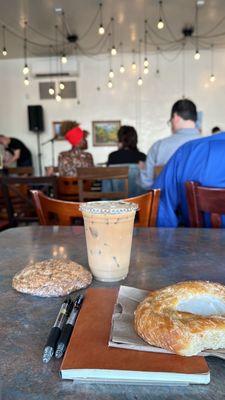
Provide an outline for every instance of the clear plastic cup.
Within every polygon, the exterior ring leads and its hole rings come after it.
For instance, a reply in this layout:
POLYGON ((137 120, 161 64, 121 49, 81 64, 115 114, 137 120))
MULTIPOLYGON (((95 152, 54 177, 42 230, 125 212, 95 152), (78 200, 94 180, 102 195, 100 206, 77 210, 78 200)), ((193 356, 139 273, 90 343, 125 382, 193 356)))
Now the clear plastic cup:
POLYGON ((135 213, 138 208, 137 204, 123 201, 98 201, 92 202, 82 203, 80 207, 84 220, 86 240, 89 265, 95 279, 102 281, 110 282, 122 280, 127 276, 129 269, 131 248, 135 213))

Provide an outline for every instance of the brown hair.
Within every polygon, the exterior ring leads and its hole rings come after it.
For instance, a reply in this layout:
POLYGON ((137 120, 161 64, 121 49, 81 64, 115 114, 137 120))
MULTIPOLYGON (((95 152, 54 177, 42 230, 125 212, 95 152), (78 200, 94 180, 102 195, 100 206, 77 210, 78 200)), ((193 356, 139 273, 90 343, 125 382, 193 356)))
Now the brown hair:
POLYGON ((61 135, 65 136, 67 132, 76 127, 80 125, 75 121, 65 120, 66 121, 62 121, 61 126, 61 135))

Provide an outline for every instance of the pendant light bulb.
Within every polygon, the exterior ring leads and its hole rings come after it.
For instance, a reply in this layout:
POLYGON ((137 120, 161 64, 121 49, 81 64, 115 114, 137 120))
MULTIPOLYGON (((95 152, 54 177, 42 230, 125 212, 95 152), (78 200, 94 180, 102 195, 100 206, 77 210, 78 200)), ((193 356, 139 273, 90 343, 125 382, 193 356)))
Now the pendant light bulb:
POLYGON ((157 28, 160 30, 164 28, 164 23, 162 19, 160 18, 157 25, 157 28))
POLYGON ((149 71, 148 67, 145 67, 144 70, 144 74, 148 74, 149 72, 149 71))
POLYGON ((132 70, 135 71, 136 71, 137 67, 135 62, 133 62, 131 66, 132 70))
POLYGON ((27 64, 25 64, 23 70, 23 74, 26 75, 29 73, 29 68, 27 64))
POLYGON ((28 86, 30 82, 29 83, 29 78, 27 77, 25 77, 24 81, 24 85, 27 86, 28 86))
POLYGON ((105 31, 105 30, 102 24, 99 26, 98 34, 99 32, 100 35, 104 35, 105 31))
POLYGON ((7 56, 7 51, 5 46, 2 51, 3 56, 7 56))
POLYGON ((113 85, 111 80, 109 80, 107 84, 108 88, 112 88, 113 85))
POLYGON ((61 95, 58 93, 56 96, 56 101, 59 102, 62 100, 61 95))
POLYGON ((62 64, 66 64, 68 60, 67 59, 66 55, 64 53, 61 58, 61 60, 62 64))
POLYGON ((146 57, 144 60, 144 67, 148 67, 149 65, 148 59, 146 57))
POLYGON ((114 77, 114 73, 112 69, 110 69, 109 74, 109 78, 113 78, 114 77))
POLYGON ((60 82, 59 86, 60 90, 64 90, 65 86, 63 82, 60 82))
POLYGON ((122 75, 125 71, 125 69, 124 65, 121 65, 120 68, 120 72, 122 75))
POLYGON ((50 87, 49 89, 49 93, 51 96, 54 95, 55 92, 53 87, 50 87))
POLYGON ((141 77, 139 77, 137 82, 138 86, 142 86, 143 85, 143 81, 141 77))
POLYGON ((111 50, 111 55, 115 56, 117 53, 117 51, 114 45, 111 50))
POLYGON ((196 50, 194 57, 194 59, 198 61, 200 58, 200 54, 198 50, 196 50))
POLYGON ((216 79, 214 74, 211 74, 210 78, 210 82, 214 82, 215 80, 216 79))

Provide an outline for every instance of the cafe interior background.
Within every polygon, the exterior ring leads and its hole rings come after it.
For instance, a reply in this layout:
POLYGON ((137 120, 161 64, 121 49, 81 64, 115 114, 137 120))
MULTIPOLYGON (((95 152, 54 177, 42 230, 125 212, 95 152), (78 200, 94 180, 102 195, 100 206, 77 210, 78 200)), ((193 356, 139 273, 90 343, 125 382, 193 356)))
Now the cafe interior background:
MULTIPOLYGON (((102 0, 87 0, 47 1, 1 0, 0 63, 0 86, 1 90, 0 103, 1 134, 21 139, 31 149, 37 173, 37 141, 36 134, 29 131, 27 111, 27 105, 42 105, 44 112, 44 121, 45 129, 40 138, 42 143, 53 137, 53 121, 76 120, 90 133, 88 138, 89 150, 93 155, 95 163, 105 162, 113 148, 108 146, 101 147, 93 146, 92 121, 105 121, 120 120, 122 124, 134 125, 138 132, 140 150, 146 152, 155 141, 170 134, 170 129, 167 123, 172 105, 176 100, 185 96, 194 101, 202 114, 202 134, 208 135, 214 125, 225 127, 223 110, 224 106, 225 76, 225 0, 102 0), (76 98, 60 99, 60 82, 75 81, 76 89, 76 98), (55 85, 55 93, 48 99, 40 99, 39 85, 44 82, 55 85), (29 71, 23 70, 27 64, 29 71)), ((43 166, 52 164, 51 143, 41 147, 43 166)), ((55 164, 59 152, 69 147, 65 141, 55 141, 55 164)))

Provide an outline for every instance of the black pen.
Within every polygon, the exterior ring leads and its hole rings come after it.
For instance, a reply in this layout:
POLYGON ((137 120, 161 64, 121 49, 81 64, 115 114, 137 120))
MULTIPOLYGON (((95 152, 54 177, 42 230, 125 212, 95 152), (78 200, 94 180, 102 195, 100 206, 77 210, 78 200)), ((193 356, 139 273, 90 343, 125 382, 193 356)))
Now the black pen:
POLYGON ((71 298, 67 299, 62 303, 61 307, 54 324, 51 330, 44 349, 43 357, 43 361, 44 363, 48 363, 52 357, 54 353, 61 331, 70 313, 74 303, 69 299, 71 298))
POLYGON ((78 315, 83 301, 84 297, 83 295, 78 295, 75 300, 73 308, 67 321, 62 330, 57 346, 55 354, 55 358, 61 358, 65 351, 69 341, 78 315))

